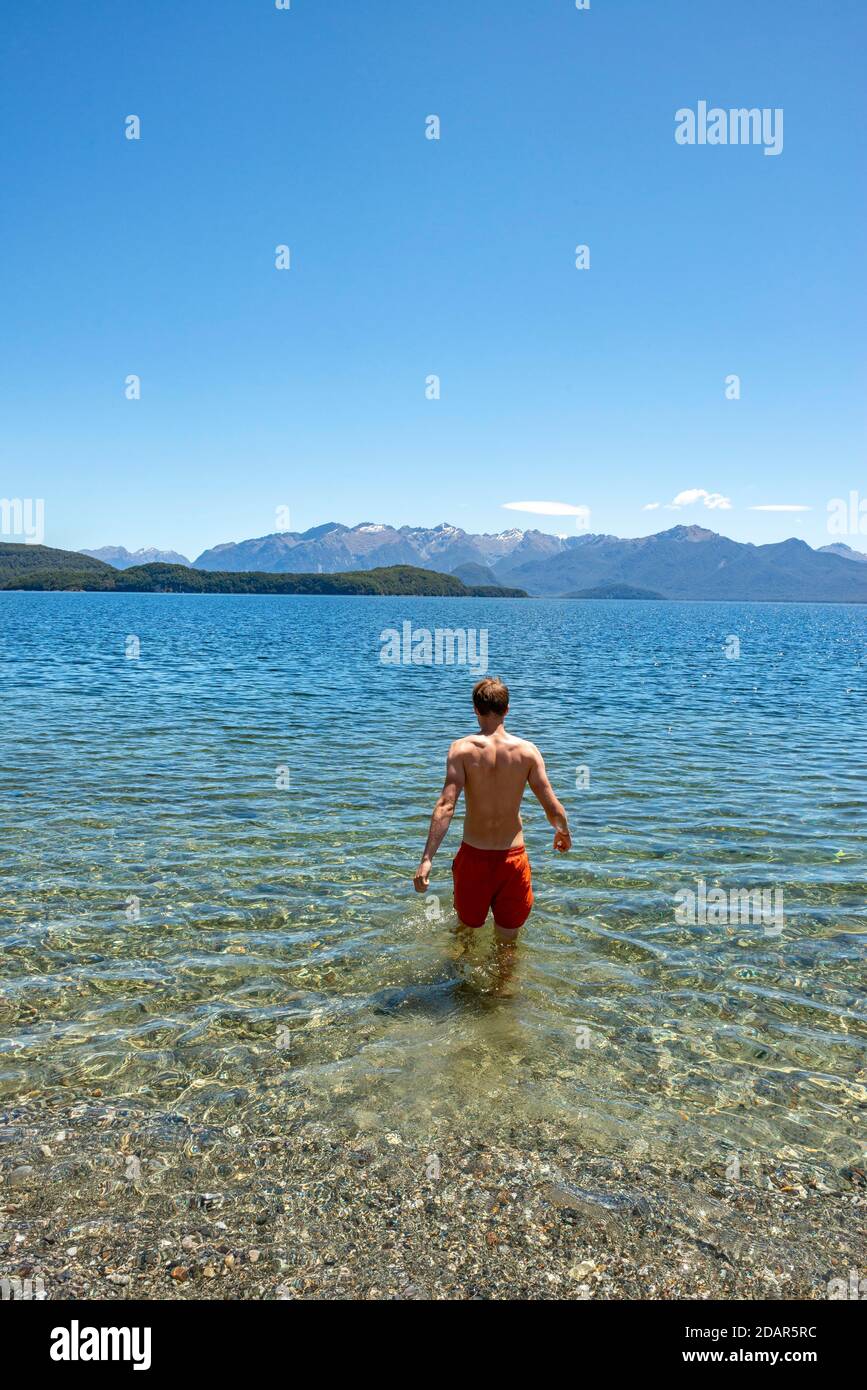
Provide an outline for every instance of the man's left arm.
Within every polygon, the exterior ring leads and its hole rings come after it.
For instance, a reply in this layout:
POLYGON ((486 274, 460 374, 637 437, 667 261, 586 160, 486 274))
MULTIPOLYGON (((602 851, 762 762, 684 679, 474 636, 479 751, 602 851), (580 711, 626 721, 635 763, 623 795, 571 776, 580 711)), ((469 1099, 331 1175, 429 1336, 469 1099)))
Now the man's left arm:
POLYGON ((432 815, 425 849, 413 879, 415 890, 420 893, 427 891, 433 859, 448 830, 456 808, 457 802, 465 784, 465 769, 456 743, 449 748, 444 787, 437 801, 432 815))
POLYGON ((534 745, 530 745, 532 752, 528 783, 541 805, 549 822, 555 830, 553 848, 559 852, 568 852, 571 848, 572 842, 565 809, 556 796, 549 780, 542 756, 534 745))

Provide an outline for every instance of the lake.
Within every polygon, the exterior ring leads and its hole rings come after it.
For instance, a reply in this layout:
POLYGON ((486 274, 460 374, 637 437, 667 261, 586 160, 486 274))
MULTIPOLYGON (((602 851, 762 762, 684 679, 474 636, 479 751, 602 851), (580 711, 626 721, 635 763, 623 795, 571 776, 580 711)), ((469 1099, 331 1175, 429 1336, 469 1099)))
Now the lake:
POLYGON ((839 1168, 864 1154, 865 707, 867 611, 850 606, 307 597, 2 593, 2 955, 0 1099, 5 1107, 36 1100, 41 1110, 93 1094, 162 1112, 278 1126, 287 1094, 302 1095, 314 1114, 341 1111, 423 1139, 442 1130, 484 1135, 507 1124, 523 1135, 551 1116, 585 1150, 684 1156, 701 1165, 752 1152, 839 1168), (512 687, 511 729, 539 744, 574 831, 573 853, 555 857, 539 804, 524 803, 537 902, 508 976, 485 928, 466 949, 455 936, 448 866, 461 838, 458 818, 435 862, 429 897, 416 897, 411 884, 452 737, 474 728, 468 666, 383 662, 383 631, 462 629, 486 635, 488 668, 512 687), (739 921, 710 910, 684 921, 677 903, 710 891, 775 890, 782 918, 739 921))

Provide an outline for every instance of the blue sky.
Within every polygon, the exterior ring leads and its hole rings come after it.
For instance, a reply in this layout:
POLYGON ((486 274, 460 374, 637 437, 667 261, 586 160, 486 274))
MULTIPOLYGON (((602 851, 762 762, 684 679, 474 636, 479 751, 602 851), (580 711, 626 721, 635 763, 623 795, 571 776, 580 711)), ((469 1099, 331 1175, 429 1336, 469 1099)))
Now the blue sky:
POLYGON ((331 520, 455 525, 494 532, 515 525, 572 533, 582 520, 503 510, 504 502, 544 500, 589 508, 588 529, 634 536, 692 520, 756 543, 797 535, 826 544, 828 500, 867 486, 864 458, 864 62, 867 10, 861 0, 595 1, 583 12, 570 0, 296 0, 283 12, 270 0, 164 0, 37 5, 20 0, 3 8, 3 182, 2 495, 45 498, 46 543, 74 548, 112 543, 174 547, 194 556, 209 545, 277 530, 277 507, 290 508, 292 530, 331 520), (783 108, 784 148, 775 158, 758 146, 678 146, 674 112, 704 100, 716 107, 783 108), (667 505, 690 491, 723 497, 731 506, 667 505), (590 270, 575 269, 575 245, 590 245, 590 270), (275 269, 276 245, 291 247, 291 270, 275 269), (141 377, 141 400, 125 399, 127 375, 141 377), (441 140, 425 139, 426 116, 440 116, 441 140), (139 115, 141 140, 126 140, 124 120, 139 115), (741 399, 725 399, 728 375, 741 377, 741 399), (751 510, 779 504, 810 507, 795 514, 751 510), (441 399, 426 399, 425 380, 439 375, 441 399))

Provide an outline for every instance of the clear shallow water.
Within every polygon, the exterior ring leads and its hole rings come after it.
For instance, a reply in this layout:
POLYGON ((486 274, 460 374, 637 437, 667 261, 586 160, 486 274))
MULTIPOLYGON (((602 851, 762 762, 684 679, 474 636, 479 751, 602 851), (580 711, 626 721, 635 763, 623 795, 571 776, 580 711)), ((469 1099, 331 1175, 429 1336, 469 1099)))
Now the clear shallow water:
POLYGON ((359 1125, 434 1136, 441 1127, 480 1137, 507 1126, 531 1143, 533 1122, 553 1118, 584 1147, 680 1156, 700 1165, 736 1149, 835 1167, 862 1159, 865 1142, 865 688, 867 684, 867 613, 857 607, 0 593, 3 846, 0 879, 0 1105, 59 1105, 94 1093, 204 1120, 228 1117, 273 1129, 300 1098, 313 1114, 349 1113, 359 1125), (539 743, 574 827, 573 854, 555 859, 540 807, 526 803, 526 835, 535 874, 536 906, 508 981, 485 929, 465 952, 453 932, 449 864, 461 836, 456 822, 436 862, 431 897, 418 899, 410 886, 451 738, 473 726, 466 668, 382 666, 379 633, 408 619, 418 626, 487 628, 491 668, 512 686, 512 728, 539 743), (759 925, 677 925, 674 894, 702 879, 725 888, 781 887, 786 921, 778 938, 759 925), (728 634, 740 637, 741 659, 725 659, 728 634), (124 655, 129 634, 142 643, 138 661, 124 655), (587 765, 590 786, 576 788, 576 767, 587 765))

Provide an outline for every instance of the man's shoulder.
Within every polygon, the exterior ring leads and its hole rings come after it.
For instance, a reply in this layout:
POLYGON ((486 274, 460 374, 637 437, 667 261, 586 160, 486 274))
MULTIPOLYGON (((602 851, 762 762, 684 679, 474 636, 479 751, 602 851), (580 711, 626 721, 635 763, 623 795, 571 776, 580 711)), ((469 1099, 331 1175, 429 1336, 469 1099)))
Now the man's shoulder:
POLYGON ((479 735, 475 735, 471 733, 456 738, 450 745, 449 752, 450 756, 459 756, 469 752, 481 746, 482 741, 479 735))
POLYGON ((535 744, 529 740, 517 735, 511 735, 515 744, 519 746, 521 751, 529 756, 539 756, 539 751, 535 744))
MULTIPOLYGON (((487 746, 485 736, 479 733, 472 732, 458 737, 449 746, 449 757, 471 756, 483 752, 487 746)), ((518 751, 521 755, 533 760, 540 757, 539 750, 532 742, 517 735, 510 734, 507 741, 499 746, 513 752, 518 751)))

